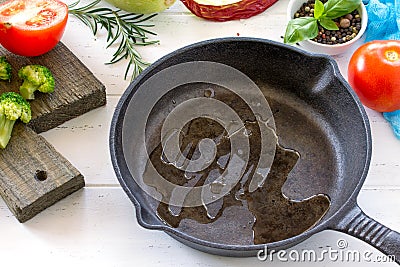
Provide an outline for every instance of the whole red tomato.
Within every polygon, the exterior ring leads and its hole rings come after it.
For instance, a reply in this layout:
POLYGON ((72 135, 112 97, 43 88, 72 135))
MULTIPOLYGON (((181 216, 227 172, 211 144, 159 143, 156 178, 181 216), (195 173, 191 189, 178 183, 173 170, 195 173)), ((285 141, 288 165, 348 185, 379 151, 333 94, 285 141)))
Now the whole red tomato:
POLYGON ((348 70, 348 81, 364 105, 379 112, 389 112, 400 109, 400 41, 390 40, 381 40, 377 41, 372 41, 365 44, 358 48, 352 56, 349 63, 348 70))
POLYGON ((67 5, 56 0, 11 0, 0 5, 0 44, 12 53, 24 56, 37 56, 45 53, 51 50, 60 40, 64 32, 68 17, 68 9, 67 5))

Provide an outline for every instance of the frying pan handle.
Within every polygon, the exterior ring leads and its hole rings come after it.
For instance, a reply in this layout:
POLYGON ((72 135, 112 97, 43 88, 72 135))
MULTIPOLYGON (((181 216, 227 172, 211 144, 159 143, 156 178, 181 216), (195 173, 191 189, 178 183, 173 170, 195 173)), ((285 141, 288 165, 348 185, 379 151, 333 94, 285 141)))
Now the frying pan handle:
POLYGON ((400 235, 399 233, 388 228, 366 215, 356 203, 353 208, 349 210, 347 214, 334 228, 334 229, 348 234, 366 242, 378 249, 380 251, 387 255, 392 259, 394 258, 396 263, 400 264, 400 235))

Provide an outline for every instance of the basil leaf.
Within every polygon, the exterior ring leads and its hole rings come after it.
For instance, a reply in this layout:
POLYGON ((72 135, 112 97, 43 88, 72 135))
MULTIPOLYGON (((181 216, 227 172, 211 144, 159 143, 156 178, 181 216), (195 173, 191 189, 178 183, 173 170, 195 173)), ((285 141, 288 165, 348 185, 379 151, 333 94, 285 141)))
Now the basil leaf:
POLYGON ((333 19, 340 17, 352 12, 354 10, 361 5, 361 0, 328 0, 324 5, 325 12, 324 13, 324 17, 328 18, 333 19))
POLYGON ((319 19, 324 12, 324 4, 319 0, 315 0, 314 11, 314 17, 317 19, 319 19))
POLYGON ((337 30, 339 29, 335 22, 333 20, 325 18, 322 18, 318 20, 321 26, 326 29, 329 30, 337 30))
POLYGON ((284 39, 284 43, 286 43, 293 44, 307 39, 311 39, 317 36, 318 34, 318 25, 317 21, 318 20, 313 17, 302 17, 294 19, 293 19, 288 23, 285 34, 284 39))

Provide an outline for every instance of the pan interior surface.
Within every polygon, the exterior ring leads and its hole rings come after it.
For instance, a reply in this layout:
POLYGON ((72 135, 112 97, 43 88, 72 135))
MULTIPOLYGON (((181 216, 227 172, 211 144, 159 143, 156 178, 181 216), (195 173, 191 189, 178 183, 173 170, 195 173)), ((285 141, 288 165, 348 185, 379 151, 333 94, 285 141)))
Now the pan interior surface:
MULTIPOLYGON (((181 50, 157 63, 131 89, 131 93, 128 98, 134 96, 142 83, 158 72, 170 66, 190 61, 212 61, 228 65, 244 73, 257 85, 268 102, 272 113, 277 137, 275 159, 270 171, 278 173, 265 183, 270 185, 266 192, 255 191, 253 195, 238 196, 239 188, 229 202, 217 202, 215 207, 175 211, 141 189, 128 172, 129 167, 122 168, 123 178, 123 186, 140 208, 137 209, 139 222, 149 228, 165 225, 170 234, 187 243, 194 242, 220 247, 227 246, 251 247, 258 244, 270 243, 297 236, 302 236, 304 232, 324 223, 347 202, 364 178, 366 165, 369 161, 369 132, 366 120, 348 87, 329 58, 312 56, 273 43, 253 40, 239 41, 226 40, 201 44, 181 50), (236 205, 234 201, 245 198, 247 205, 236 205), (285 203, 286 198, 285 212, 279 210, 279 205, 273 202, 285 203), (276 232, 274 237, 270 239, 272 231, 280 227, 287 230, 276 232), (291 214, 284 220, 278 221, 281 214, 291 214), (309 205, 299 206, 295 204, 309 201, 309 205), (299 207, 291 210, 287 206, 299 207), (274 194, 280 195, 274 198, 274 194)), ((163 156, 159 149, 160 125, 176 104, 171 100, 190 97, 197 97, 198 92, 205 92, 206 97, 217 96, 222 101, 232 97, 220 88, 211 88, 206 84, 193 84, 175 89, 162 100, 157 102, 147 120, 145 136, 147 149, 156 160, 163 156)), ((146 152, 136 148, 135 122, 136 117, 141 115, 134 112, 134 107, 127 105, 122 124, 122 136, 124 147, 124 158, 127 162, 141 160, 146 152)), ((207 129, 217 136, 220 126, 207 120, 198 120, 196 125, 187 125, 186 134, 192 129, 207 129)), ((161 165, 160 170, 168 170, 167 165, 161 165)), ((170 171, 170 178, 179 175, 170 171)), ((251 128, 254 134, 258 132, 256 128, 251 128)), ((147 160, 141 166, 146 169, 147 160)), ((150 99, 152 93, 147 91, 150 99)))
MULTIPOLYGON (((287 179, 288 175, 301 157, 297 151, 285 148, 278 144, 275 133, 271 137, 277 150, 271 151, 275 158, 265 182, 254 193, 249 190, 251 179, 255 174, 261 151, 261 132, 255 116, 240 97, 223 88, 211 84, 192 83, 176 88, 165 95, 154 107, 147 121, 146 136, 147 151, 151 151, 150 158, 151 163, 161 176, 174 184, 183 185, 200 186, 210 184, 214 192, 222 189, 222 185, 214 180, 228 168, 228 163, 234 154, 229 140, 234 136, 229 136, 221 125, 214 120, 206 118, 196 118, 187 123, 182 130, 181 150, 186 151, 186 158, 193 159, 198 153, 199 141, 210 137, 217 145, 217 150, 213 164, 201 171, 190 172, 179 170, 165 158, 163 151, 163 145, 160 141, 161 126, 165 124, 166 119, 174 107, 191 99, 197 99, 204 93, 206 97, 221 101, 234 108, 236 113, 241 116, 241 120, 245 121, 243 131, 239 130, 238 135, 245 134, 249 140, 250 154, 243 176, 225 196, 205 205, 200 205, 193 207, 183 207, 169 204, 166 193, 162 202, 155 202, 153 206, 153 212, 169 225, 194 237, 214 243, 241 245, 261 244, 275 242, 299 235, 316 224, 329 209, 330 201, 326 195, 318 194, 318 190, 310 191, 310 195, 302 198, 294 199, 283 195, 281 190, 287 179), (237 233, 234 237, 225 233, 237 233)), ((145 184, 157 189, 159 193, 166 189, 152 174, 145 171, 143 175, 145 184)), ((309 129, 310 123, 299 115, 294 118, 309 129)), ((323 136, 314 129, 311 129, 318 138, 323 136)), ((184 197, 187 204, 187 199, 195 196, 188 194, 184 197)), ((323 164, 335 165, 337 163, 327 162, 323 164)), ((319 147, 328 145, 319 142, 319 147)), ((306 182, 315 184, 315 180, 306 182)), ((283 108, 282 112, 290 112, 283 108)), ((293 131, 299 132, 300 128, 293 131)))

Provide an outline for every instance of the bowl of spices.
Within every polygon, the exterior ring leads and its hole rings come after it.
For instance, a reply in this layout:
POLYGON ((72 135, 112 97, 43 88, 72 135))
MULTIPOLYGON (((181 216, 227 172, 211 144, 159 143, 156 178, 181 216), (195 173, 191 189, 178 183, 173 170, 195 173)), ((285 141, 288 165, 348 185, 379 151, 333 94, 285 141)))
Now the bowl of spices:
POLYGON ((285 43, 297 43, 307 50, 317 53, 332 55, 340 54, 345 52, 362 37, 367 27, 368 18, 366 9, 364 5, 361 1, 355 0, 290 0, 287 12, 288 24, 285 35, 285 43))

